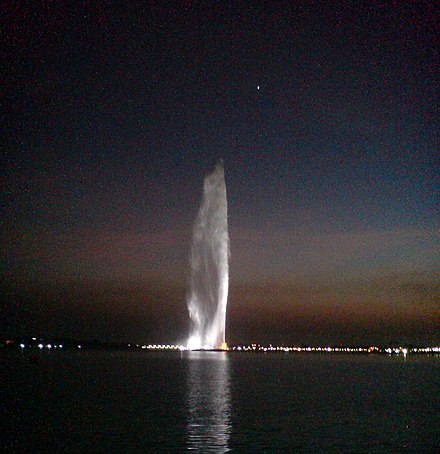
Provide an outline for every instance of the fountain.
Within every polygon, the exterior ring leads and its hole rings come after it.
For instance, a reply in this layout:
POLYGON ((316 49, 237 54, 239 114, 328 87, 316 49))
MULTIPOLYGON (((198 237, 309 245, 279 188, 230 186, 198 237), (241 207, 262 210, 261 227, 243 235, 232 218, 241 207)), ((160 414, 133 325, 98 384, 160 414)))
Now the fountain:
POLYGON ((190 289, 187 302, 191 323, 190 337, 187 344, 190 349, 227 349, 225 334, 226 309, 228 293, 228 271, 229 243, 227 217, 227 201, 223 161, 219 160, 213 171, 205 177, 202 203, 198 212, 193 231, 190 260, 191 269, 190 278, 190 289))

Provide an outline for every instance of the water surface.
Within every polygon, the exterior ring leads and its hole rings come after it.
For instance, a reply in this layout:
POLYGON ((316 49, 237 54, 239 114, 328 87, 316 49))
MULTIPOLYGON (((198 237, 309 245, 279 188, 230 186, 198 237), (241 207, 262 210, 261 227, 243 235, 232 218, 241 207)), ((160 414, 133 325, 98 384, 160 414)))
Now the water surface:
POLYGON ((0 354, 3 382, 3 416, 5 421, 6 447, 8 451, 49 452, 62 450, 70 452, 171 452, 192 450, 198 452, 434 452, 439 452, 440 402, 439 395, 440 359, 433 356, 390 357, 369 355, 191 352, 149 352, 43 351, 32 357, 29 352, 7 351, 0 354))

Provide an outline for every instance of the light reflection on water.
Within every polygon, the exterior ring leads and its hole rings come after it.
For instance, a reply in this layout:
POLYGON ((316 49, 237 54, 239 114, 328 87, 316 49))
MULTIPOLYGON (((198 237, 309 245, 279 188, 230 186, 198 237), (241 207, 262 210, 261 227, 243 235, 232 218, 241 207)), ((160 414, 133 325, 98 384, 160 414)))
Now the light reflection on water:
POLYGON ((230 380, 229 359, 225 352, 199 352, 188 352, 189 367, 187 380, 188 386, 188 420, 187 424, 188 442, 188 449, 200 452, 229 452, 229 440, 232 427, 231 420, 230 380))

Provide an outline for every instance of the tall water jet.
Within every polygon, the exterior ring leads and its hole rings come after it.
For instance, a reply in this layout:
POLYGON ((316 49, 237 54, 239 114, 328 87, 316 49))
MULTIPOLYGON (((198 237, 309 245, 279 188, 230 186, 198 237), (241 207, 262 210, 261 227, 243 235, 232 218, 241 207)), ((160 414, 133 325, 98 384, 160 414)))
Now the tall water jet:
POLYGON ((228 292, 229 271, 228 267, 229 249, 229 242, 227 216, 227 200, 223 161, 219 160, 213 171, 205 177, 202 202, 198 212, 193 231, 190 260, 191 269, 190 278, 190 289, 187 302, 191 323, 190 336, 188 340, 188 348, 193 349, 216 349, 225 347, 225 333, 226 311, 228 292))

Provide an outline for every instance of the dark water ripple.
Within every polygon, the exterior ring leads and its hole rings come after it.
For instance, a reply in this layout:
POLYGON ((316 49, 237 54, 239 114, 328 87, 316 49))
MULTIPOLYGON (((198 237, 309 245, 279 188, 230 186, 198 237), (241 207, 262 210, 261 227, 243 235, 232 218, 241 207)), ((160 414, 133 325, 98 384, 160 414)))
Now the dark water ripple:
POLYGON ((350 355, 334 355, 232 354, 207 352, 177 353, 113 352, 40 352, 36 361, 28 353, 9 351, 0 353, 2 403, 2 449, 8 452, 262 452, 358 452, 376 453, 397 452, 420 453, 439 452, 440 402, 440 359, 436 357, 397 357, 350 355))

